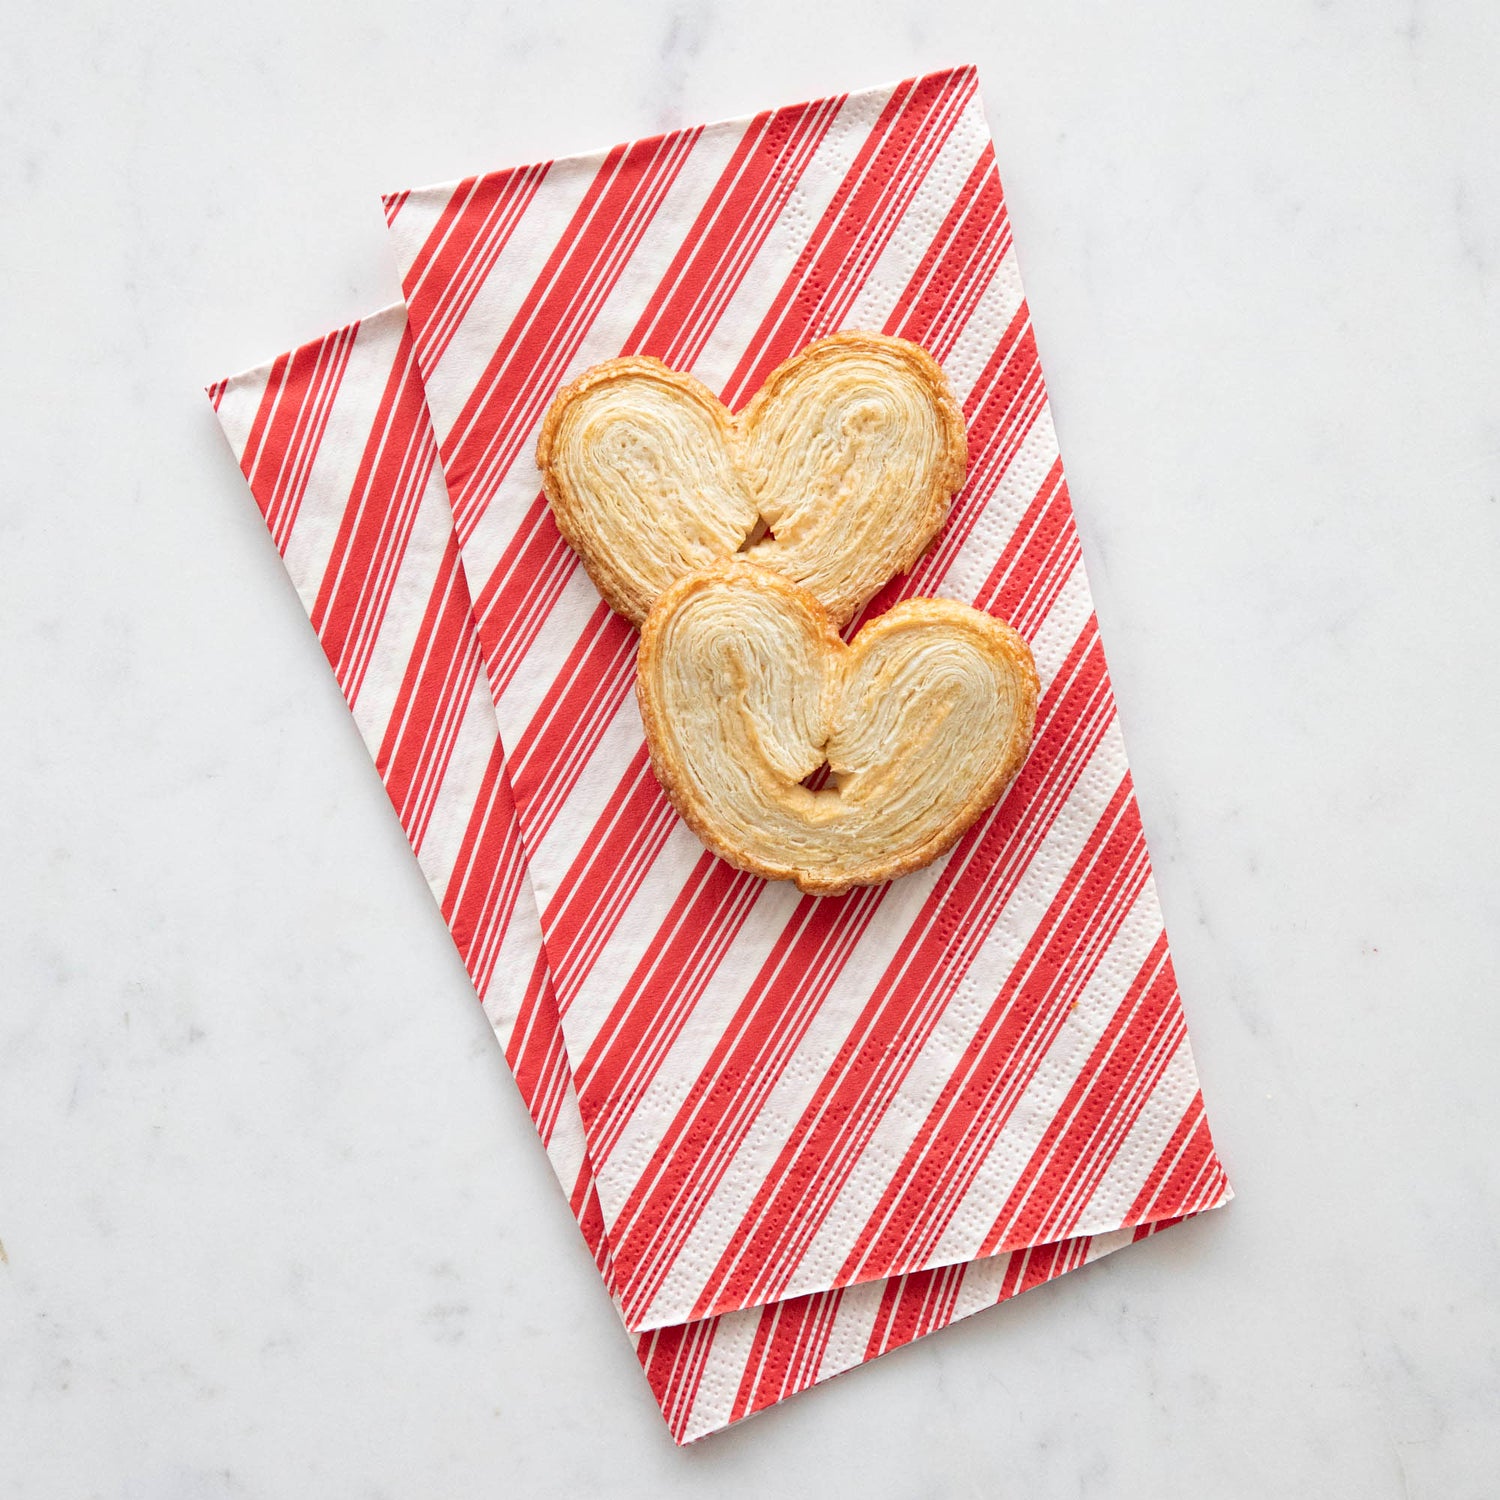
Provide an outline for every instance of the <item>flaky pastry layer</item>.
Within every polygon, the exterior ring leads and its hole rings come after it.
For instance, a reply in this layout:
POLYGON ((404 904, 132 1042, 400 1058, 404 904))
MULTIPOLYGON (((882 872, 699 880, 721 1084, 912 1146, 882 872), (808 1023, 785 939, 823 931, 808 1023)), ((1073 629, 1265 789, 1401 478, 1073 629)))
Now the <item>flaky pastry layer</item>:
POLYGON ((812 593, 769 570, 737 557, 680 579, 665 591, 644 620, 638 663, 638 698, 655 773, 680 815, 710 849, 731 864, 769 879, 794 881, 803 892, 829 896, 910 873, 940 856, 998 799, 1025 759, 1034 726, 1038 684, 1030 649, 1012 627, 974 608, 943 599, 906 600, 864 627, 849 645, 840 639, 829 612, 812 593), (801 783, 827 762, 829 786, 814 791, 801 783))
POLYGON ((737 553, 808 588, 841 626, 893 576, 911 567, 942 525, 967 469, 967 441, 962 413, 939 365, 918 345, 881 335, 848 331, 817 340, 775 369, 744 410, 734 417, 703 383, 644 355, 612 360, 588 370, 552 400, 538 440, 537 460, 556 522, 608 604, 639 627, 655 600, 677 579, 737 553))

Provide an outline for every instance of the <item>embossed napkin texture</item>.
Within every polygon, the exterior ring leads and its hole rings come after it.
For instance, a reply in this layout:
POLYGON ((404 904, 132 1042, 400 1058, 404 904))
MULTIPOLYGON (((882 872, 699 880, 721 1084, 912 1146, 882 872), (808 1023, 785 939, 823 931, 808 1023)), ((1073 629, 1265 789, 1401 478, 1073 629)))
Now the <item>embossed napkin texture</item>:
MULTIPOLYGON (((481 999, 590 1251, 609 1281, 609 1256, 509 789, 500 758, 493 706, 482 683, 478 638, 402 307, 395 307, 210 388, 210 396, 481 999)), ((797 1298, 630 1337, 674 1439, 688 1443, 807 1387, 1118 1248, 1171 1220, 1135 1230, 1078 1238, 924 1273, 797 1298)))
POLYGON ((432 421, 516 811, 620 1311, 635 1332, 1123 1230, 1217 1206, 1230 1192, 1208 1132, 973 69, 961 70, 387 198, 417 364, 432 421), (822 901, 736 871, 707 853, 677 818, 651 774, 632 689, 636 637, 603 603, 553 526, 533 458, 537 430, 553 393, 587 366, 624 353, 654 353, 741 407, 775 365, 814 338, 847 326, 914 338, 943 363, 970 425, 971 471, 944 532, 910 575, 892 582, 867 614, 913 593, 951 596, 1003 615, 1031 641, 1043 685, 1034 748, 1010 793, 941 862, 892 884, 822 901))

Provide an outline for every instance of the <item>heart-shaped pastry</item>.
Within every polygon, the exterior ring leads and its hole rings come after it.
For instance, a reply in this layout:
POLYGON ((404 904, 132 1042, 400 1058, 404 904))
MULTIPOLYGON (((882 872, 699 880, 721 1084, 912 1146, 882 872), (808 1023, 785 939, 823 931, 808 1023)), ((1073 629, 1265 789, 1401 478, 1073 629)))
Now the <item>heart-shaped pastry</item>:
POLYGON ((939 857, 1000 796, 1024 760, 1034 725, 1038 682, 1029 646, 1010 626, 974 608, 941 598, 905 601, 862 628, 850 645, 840 640, 829 613, 811 593, 760 567, 736 558, 678 580, 660 597, 644 622, 638 664, 638 698, 654 768, 677 811, 711 850, 734 865, 769 879, 793 879, 802 891, 827 896, 908 873, 939 857), (831 785, 815 791, 801 784, 827 762, 831 785))
POLYGON ((942 525, 967 469, 967 444, 963 416, 939 365, 916 344, 880 335, 847 331, 816 341, 774 370, 748 406, 734 417, 706 386, 650 357, 625 357, 592 368, 555 396, 542 425, 536 457, 557 523, 608 604, 637 625, 673 581, 738 552, 811 590, 840 627, 893 576, 910 568, 942 525))

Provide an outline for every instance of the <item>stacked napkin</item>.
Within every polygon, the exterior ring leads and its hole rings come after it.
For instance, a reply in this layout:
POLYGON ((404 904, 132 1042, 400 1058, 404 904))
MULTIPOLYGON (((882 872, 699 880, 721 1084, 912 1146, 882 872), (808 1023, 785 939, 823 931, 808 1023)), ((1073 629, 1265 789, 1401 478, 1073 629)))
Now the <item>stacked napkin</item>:
POLYGON ((1230 1197, 1202 1105, 973 69, 962 69, 386 199, 406 302, 210 388, 215 408, 433 890, 675 1439, 685 1442, 1230 1197), (940 360, 966 411, 971 467, 946 528, 912 573, 890 584, 864 617, 914 593, 952 597, 1004 616, 1031 642, 1042 683, 1035 744, 1017 783, 942 861, 892 884, 821 901, 729 868, 680 825, 651 773, 633 694, 634 632, 604 605, 553 525, 533 457, 538 426, 554 392, 588 366, 624 353, 653 353, 741 407, 773 367, 814 338, 847 326, 912 338, 940 360))

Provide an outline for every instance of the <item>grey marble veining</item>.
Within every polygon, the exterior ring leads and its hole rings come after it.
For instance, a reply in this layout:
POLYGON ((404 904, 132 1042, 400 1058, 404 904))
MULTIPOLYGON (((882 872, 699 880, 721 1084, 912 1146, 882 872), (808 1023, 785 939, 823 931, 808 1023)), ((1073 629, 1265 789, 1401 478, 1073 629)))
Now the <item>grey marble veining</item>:
POLYGON ((1500 1196, 1497 1192, 1500 912, 1500 156, 1500 11, 1484 3, 1274 0, 1262 6, 941 3, 476 5, 60 7, 22 0, 0 11, 1 445, 0 552, 0 1493, 21 1497, 538 1496, 1487 1496, 1500 1487, 1500 1196), (377 193, 965 61, 978 63, 1200 1067, 1236 1203, 679 1453, 668 1440, 330 676, 199 392, 204 383, 394 298, 377 193))

